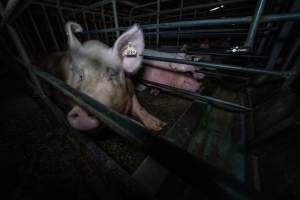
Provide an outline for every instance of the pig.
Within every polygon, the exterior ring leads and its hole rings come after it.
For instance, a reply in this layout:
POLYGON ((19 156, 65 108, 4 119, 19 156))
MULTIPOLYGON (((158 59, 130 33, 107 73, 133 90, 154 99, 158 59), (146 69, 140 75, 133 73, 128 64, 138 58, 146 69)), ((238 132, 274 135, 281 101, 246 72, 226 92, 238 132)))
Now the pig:
MULTIPOLYGON (((197 80, 201 80, 204 78, 204 74, 196 72, 196 67, 192 65, 182 64, 176 63, 166 62, 151 60, 144 59, 144 63, 145 63, 143 71, 141 75, 142 79, 155 82, 182 89, 194 92, 200 88, 202 84, 197 80), (193 77, 187 75, 182 73, 175 73, 178 72, 188 72, 192 73, 193 77)), ((153 50, 145 49, 143 54, 146 55, 160 57, 170 58, 183 59, 187 59, 187 55, 184 53, 171 53, 161 52, 153 50)), ((159 90, 151 89, 149 92, 155 96, 159 95, 159 90)), ((139 87, 140 92, 145 89, 145 87, 139 87)))
MULTIPOLYGON (((74 34, 74 32, 82 32, 82 27, 75 22, 67 22, 65 26, 68 39, 68 50, 64 52, 55 53, 49 56, 43 64, 44 69, 49 71, 69 85, 93 98, 106 106, 119 113, 124 114, 130 113, 141 121, 145 127, 153 131, 159 131, 164 128, 167 124, 151 114, 141 106, 134 92, 132 82, 125 76, 125 72, 134 73, 140 67, 142 60, 141 54, 144 48, 144 38, 142 30, 136 25, 134 25, 121 35, 116 41, 112 47, 109 47, 99 41, 91 40, 81 43, 74 34), (136 50, 137 55, 129 57, 123 54, 130 42, 136 50)), ((72 108, 67 115, 68 121, 73 128, 84 131, 93 129, 99 126, 99 120, 92 116, 85 110, 78 105, 72 103, 72 108)))
MULTIPOLYGON (((142 79, 162 84, 177 88, 195 92, 200 88, 202 84, 198 81, 182 73, 178 73, 150 66, 144 66, 144 68, 143 72, 141 76, 142 79)), ((158 94, 157 91, 151 91, 155 96, 158 94)))
MULTIPOLYGON (((192 73, 193 77, 198 80, 202 80, 204 78, 204 74, 202 73, 196 72, 196 67, 192 65, 176 63, 167 62, 159 61, 144 59, 144 63, 148 65, 153 66, 167 70, 173 71, 184 72, 188 72, 192 73)), ((191 60, 191 56, 190 56, 185 53, 169 53, 152 50, 146 49, 144 51, 144 55, 169 58, 182 59, 191 60)))
MULTIPOLYGON (((209 55, 202 54, 199 54, 195 55, 191 55, 187 56, 187 58, 197 62, 198 61, 204 61, 211 62, 212 60, 211 56, 209 55)), ((209 42, 210 41, 206 40, 202 42, 201 41, 199 48, 202 49, 209 49, 210 47, 209 42)))
MULTIPOLYGON (((167 62, 152 60, 144 59, 144 63, 150 65, 165 69, 174 71, 187 72, 194 72, 195 70, 195 66, 192 65, 182 64, 167 62)), ((145 49, 143 54, 145 55, 159 57, 170 58, 181 59, 185 59, 186 55, 185 53, 169 53, 163 52, 147 49, 145 49)))

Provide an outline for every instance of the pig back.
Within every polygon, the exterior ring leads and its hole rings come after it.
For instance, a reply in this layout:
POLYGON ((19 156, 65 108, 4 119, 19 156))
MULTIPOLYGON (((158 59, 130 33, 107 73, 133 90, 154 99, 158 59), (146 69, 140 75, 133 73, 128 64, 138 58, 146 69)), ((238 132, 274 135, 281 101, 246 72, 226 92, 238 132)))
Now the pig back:
POLYGON ((45 58, 38 66, 48 72, 52 74, 58 78, 63 81, 66 81, 67 77, 67 73, 66 66, 68 66, 70 62, 70 58, 68 53, 66 52, 56 52, 58 53, 53 53, 45 58))

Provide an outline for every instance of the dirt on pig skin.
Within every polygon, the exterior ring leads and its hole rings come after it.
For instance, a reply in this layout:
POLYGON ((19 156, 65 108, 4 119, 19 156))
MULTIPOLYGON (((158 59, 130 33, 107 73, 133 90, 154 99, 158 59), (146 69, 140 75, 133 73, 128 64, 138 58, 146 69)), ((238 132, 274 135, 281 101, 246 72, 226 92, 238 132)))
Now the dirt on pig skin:
POLYGON ((31 96, 31 90, 25 87, 26 84, 22 81, 20 77, 12 77, 2 78, 1 76, 0 85, 2 93, 0 105, 1 111, 0 128, 1 126, 0 143, 0 173, 1 199, 74 199, 127 199, 113 181, 109 178, 107 174, 99 173, 93 156, 87 152, 85 148, 81 146, 72 132, 66 132, 65 129, 58 127, 53 127, 46 114, 31 96))

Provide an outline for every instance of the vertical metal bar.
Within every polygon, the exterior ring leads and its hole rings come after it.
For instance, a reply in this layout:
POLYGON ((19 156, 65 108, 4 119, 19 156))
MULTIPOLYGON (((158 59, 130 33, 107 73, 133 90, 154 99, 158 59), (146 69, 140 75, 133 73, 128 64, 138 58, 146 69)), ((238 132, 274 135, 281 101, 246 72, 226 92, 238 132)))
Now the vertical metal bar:
MULTIPOLYGON (((179 22, 180 21, 182 20, 182 16, 183 2, 184 4, 183 0, 181 0, 180 5, 179 22)), ((181 31, 181 28, 178 28, 177 43, 177 48, 179 46, 179 42, 180 36, 179 32, 181 31)))
MULTIPOLYGON (((6 5, 5 10, 3 11, 1 23, 1 27, 5 25, 9 20, 9 19, 12 15, 13 12, 17 7, 20 3, 22 1, 18 0, 9 0, 6 5)), ((29 1, 25 2, 28 3, 28 2, 29 1)))
POLYGON ((291 69, 297 71, 298 75, 293 76, 286 80, 282 86, 282 89, 285 90, 289 88, 290 86, 295 80, 299 75, 300 69, 300 57, 298 57, 295 62, 294 65, 295 66, 291 69))
POLYGON ((266 0, 258 0, 257 6, 256 7, 255 12, 252 23, 251 23, 247 37, 246 41, 244 45, 244 47, 249 49, 251 51, 253 50, 253 46, 254 40, 256 34, 260 19, 263 13, 264 8, 266 3, 266 0))
MULTIPOLYGON (((267 43, 268 38, 267 37, 263 37, 260 42, 258 47, 256 51, 256 55, 262 55, 264 49, 267 43)), ((272 23, 268 23, 267 25, 267 29, 269 27, 272 27, 272 23)), ((267 34, 268 32, 269 31, 264 31, 264 34, 267 34)))
MULTIPOLYGON (((84 12, 82 12, 84 22, 86 30, 86 31, 90 31, 89 30, 86 17, 86 13, 84 12)), ((88 32, 87 36, 88 40, 90 39, 90 35, 88 32)))
MULTIPOLYGON (((193 18, 196 19, 197 19, 197 9, 194 10, 193 18)), ((193 41, 193 38, 191 37, 190 42, 192 45, 193 41)))
POLYGON ((58 11, 60 19, 63 25, 66 23, 64 18, 62 9, 59 7, 58 6, 58 11))
POLYGON ((299 50, 300 44, 300 38, 298 38, 292 47, 288 56, 285 62, 284 63, 283 68, 280 70, 284 71, 288 70, 289 67, 291 67, 291 63, 296 54, 299 50))
POLYGON ((159 26, 158 26, 160 22, 160 0, 157 0, 157 17, 156 22, 157 26, 156 31, 157 32, 156 39, 156 46, 158 49, 159 45, 159 26))
POLYGON ((42 6, 42 8, 47 24, 50 31, 51 36, 54 43, 54 47, 56 51, 57 50, 58 51, 60 49, 55 36, 53 29, 51 25, 51 23, 45 8, 45 6, 42 6))
MULTIPOLYGON (((272 49, 266 68, 267 69, 272 69, 274 68, 277 61, 278 57, 280 54, 284 44, 284 41, 287 39, 288 35, 294 24, 294 22, 285 22, 285 24, 283 25, 278 37, 275 44, 272 49)), ((295 12, 299 12, 300 8, 300 1, 296 0, 295 0, 289 12, 293 13, 295 12)))
POLYGON ((28 49, 30 53, 29 53, 31 56, 32 59, 32 55, 33 51, 32 50, 34 49, 34 45, 32 39, 32 38, 29 34, 28 36, 28 31, 27 31, 25 26, 23 25, 27 23, 26 22, 25 23, 24 18, 20 18, 19 21, 21 23, 16 23, 16 25, 20 27, 21 32, 23 32, 23 35, 22 33, 24 41, 27 41, 27 43, 29 47, 29 49, 28 49))
MULTIPOLYGON (((104 29, 108 28, 106 26, 106 22, 104 12, 104 8, 102 5, 101 10, 101 14, 103 25, 103 29, 104 29)), ((109 44, 108 34, 109 33, 105 32, 105 38, 106 44, 109 44)))
MULTIPOLYGON (((25 50, 26 50, 25 46, 26 47, 30 46, 28 45, 28 41, 25 39, 24 34, 21 28, 23 27, 21 26, 17 23, 17 20, 16 22, 15 20, 14 25, 16 32, 18 32, 20 40, 24 45, 23 45, 25 50)), ((27 53, 28 57, 31 58, 32 58, 32 55, 29 53, 27 53)), ((30 50, 29 52, 31 52, 30 50)))
MULTIPOLYGON (((257 50, 256 51, 256 55, 262 55, 264 51, 264 50, 267 46, 269 40, 270 41, 273 36, 274 38, 274 33, 270 36, 272 37, 263 37, 261 41, 257 50)), ((274 26, 274 22, 269 22, 271 23, 267 23, 266 28, 269 29, 267 28, 272 28, 274 26)), ((279 7, 275 7, 273 11, 273 13, 278 13, 279 9, 279 7)), ((263 32, 266 34, 269 32, 267 31, 263 32)))
MULTIPOLYGON (((96 16, 97 15, 93 14, 93 19, 94 23, 93 23, 96 30, 98 30, 99 29, 97 23, 96 16)), ((98 41, 100 38, 99 37, 99 33, 96 34, 97 36, 98 41)))
MULTIPOLYGON (((151 46, 151 38, 153 37, 149 36, 148 37, 148 45, 151 46)), ((149 20, 148 24, 151 24, 151 17, 149 17, 148 22, 149 20)))
POLYGON ((63 42, 63 49, 67 43, 67 40, 65 32, 64 26, 66 22, 65 17, 64 19, 63 11, 61 7, 60 0, 57 0, 57 8, 59 17, 62 25, 61 30, 63 30, 63 36, 62 34, 63 42))
POLYGON ((62 112, 45 94, 37 77, 33 72, 31 67, 30 60, 25 50, 17 33, 14 28, 7 24, 7 28, 10 35, 12 39, 13 40, 18 52, 20 55, 28 71, 29 75, 34 83, 35 84, 35 88, 40 97, 43 101, 50 109, 52 113, 56 116, 59 123, 65 127, 69 127, 68 123, 65 118, 63 113, 62 112))
MULTIPOLYGON (((58 118, 58 122, 62 124, 63 126, 67 128, 69 127, 68 123, 64 117, 63 113, 58 108, 45 94, 36 75, 33 73, 29 58, 23 45, 18 34, 12 26, 8 25, 7 24, 7 29, 15 45, 17 50, 23 61, 28 71, 30 77, 35 85, 35 89, 36 89, 38 94, 46 105, 50 108, 51 112, 58 118)), ((0 3, 0 10, 2 16, 3 14, 3 7, 1 1, 0 3)))
POLYGON ((9 25, 7 25, 7 28, 10 35, 16 46, 17 50, 24 62, 28 69, 29 74, 34 82, 36 86, 38 91, 42 98, 44 98, 46 97, 38 80, 34 73, 32 73, 32 70, 30 66, 30 60, 22 43, 19 36, 15 30, 14 28, 9 25))
POLYGON ((74 22, 75 20, 78 24, 76 16, 74 9, 72 11, 72 15, 74 19, 74 22))
MULTIPOLYGON (((115 28, 119 28, 118 16, 117 15, 116 0, 112 0, 113 13, 114 17, 114 22, 115 28)), ((120 32, 121 31, 116 31, 117 38, 118 36, 119 38, 120 32)))

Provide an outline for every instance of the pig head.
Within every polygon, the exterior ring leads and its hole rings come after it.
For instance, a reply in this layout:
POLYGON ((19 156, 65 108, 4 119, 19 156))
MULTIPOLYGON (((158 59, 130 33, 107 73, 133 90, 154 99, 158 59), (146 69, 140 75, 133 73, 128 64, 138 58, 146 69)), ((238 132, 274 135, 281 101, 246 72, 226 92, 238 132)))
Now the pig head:
MULTIPOLYGON (((49 58, 46 67, 46 68, 52 72, 68 84, 78 90, 97 100, 106 106, 120 113, 126 114, 131 111, 133 115, 137 116, 149 129, 160 130, 165 124, 147 112, 142 113, 136 110, 142 108, 139 104, 128 81, 125 76, 125 72, 134 73, 139 67, 142 61, 141 54, 144 48, 144 40, 142 30, 136 25, 132 26, 129 30, 122 34, 111 48, 98 41, 91 40, 84 43, 79 42, 73 32, 77 32, 82 31, 82 27, 78 24, 73 22, 68 22, 65 27, 68 38, 68 51, 62 53, 58 53, 49 58), (124 54, 129 42, 135 49, 138 55, 129 57, 124 54)), ((68 114, 67 118, 71 126, 79 130, 89 130, 99 126, 99 121, 95 118, 87 113, 84 109, 73 103, 73 107, 68 114)))

